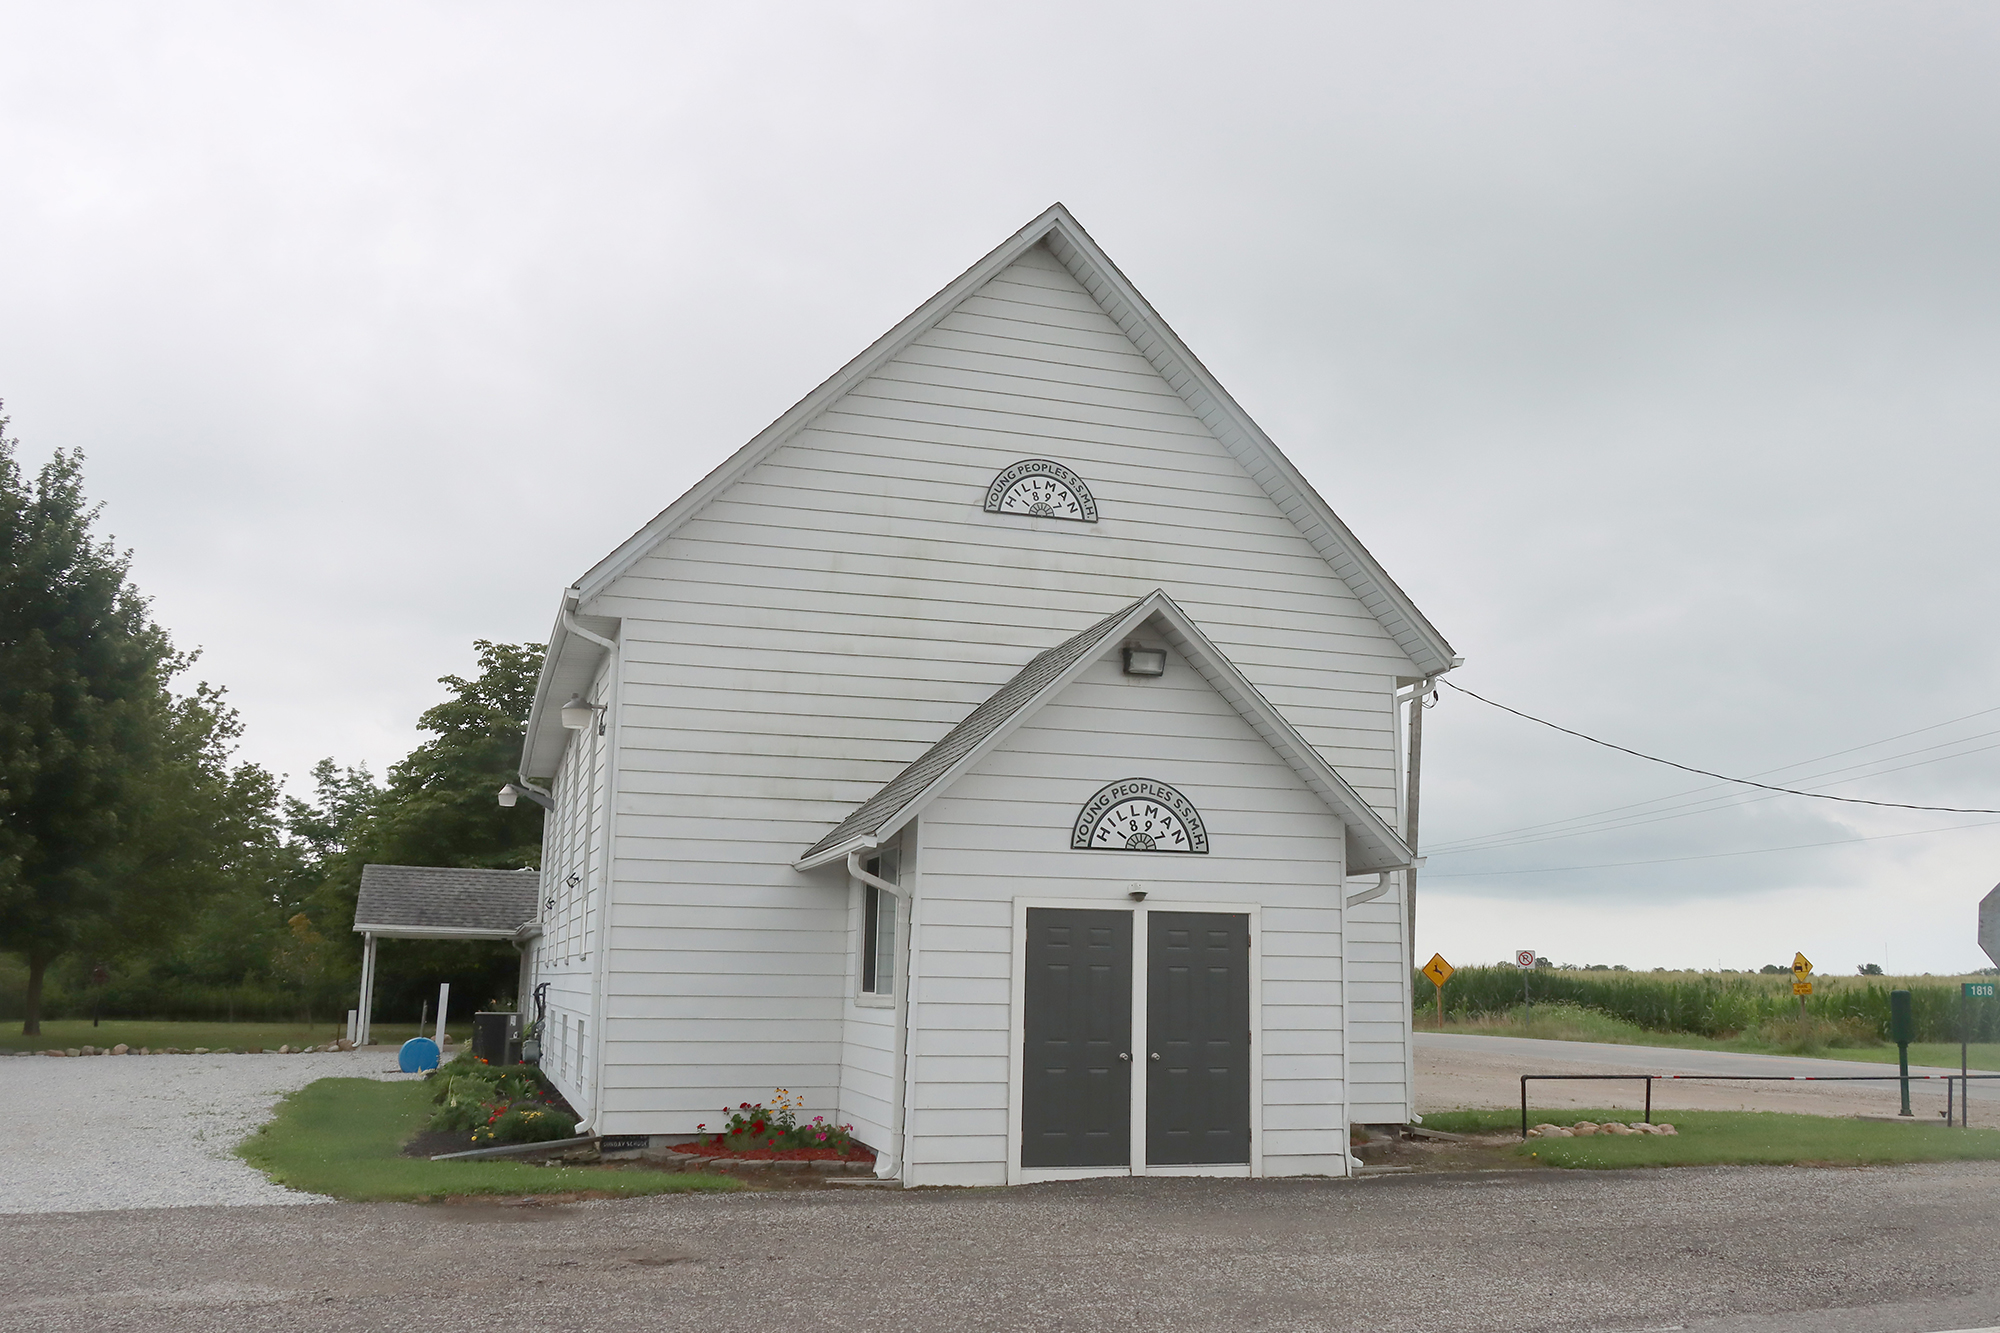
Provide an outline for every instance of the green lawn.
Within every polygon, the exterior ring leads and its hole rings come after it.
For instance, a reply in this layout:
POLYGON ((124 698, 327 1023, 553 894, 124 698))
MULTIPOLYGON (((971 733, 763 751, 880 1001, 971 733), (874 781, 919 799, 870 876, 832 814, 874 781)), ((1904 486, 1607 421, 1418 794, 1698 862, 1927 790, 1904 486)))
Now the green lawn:
POLYGON ((237 1152, 276 1182, 301 1191, 360 1201, 418 1201, 465 1195, 520 1195, 577 1192, 621 1196, 742 1188, 738 1182, 703 1174, 680 1174, 652 1170, 538 1166, 506 1161, 435 1162, 401 1155, 400 1147, 425 1126, 433 1110, 428 1083, 339 1078, 318 1080, 281 1101, 272 1120, 240 1145, 237 1152))
MULTIPOLYGON (((1655 1115, 1677 1127, 1678 1137, 1644 1136, 1530 1140, 1509 1150, 1513 1156, 1541 1165, 1592 1169, 1730 1164, 1826 1164, 1847 1166, 1959 1160, 2000 1160, 2000 1129, 1961 1129, 1926 1120, 1901 1123, 1777 1113, 1681 1111, 1655 1115)), ((1519 1109, 1430 1113, 1424 1117, 1424 1127, 1452 1133, 1519 1133, 1519 1109)), ((1620 1120, 1628 1123, 1637 1118, 1633 1111, 1586 1110, 1536 1111, 1530 1108, 1529 1123, 1620 1120)))
MULTIPOLYGON (((21 1035, 17 1021, 0 1030, 0 1050, 26 1050, 63 1049, 88 1045, 106 1049, 121 1043, 132 1047, 158 1049, 173 1045, 184 1051, 200 1048, 235 1050, 258 1046, 271 1051, 282 1045, 325 1045, 345 1035, 344 1017, 339 1023, 240 1023, 105 1019, 95 1028, 88 1019, 44 1020, 42 1035, 31 1037, 21 1035)), ((373 1028, 373 1039, 379 1043, 398 1044, 419 1034, 415 1024, 377 1024, 373 1028)), ((469 1038, 470 1024, 461 1024, 453 1035, 459 1042, 469 1038)), ((435 1028, 428 1028, 422 1035, 434 1035, 435 1028)))

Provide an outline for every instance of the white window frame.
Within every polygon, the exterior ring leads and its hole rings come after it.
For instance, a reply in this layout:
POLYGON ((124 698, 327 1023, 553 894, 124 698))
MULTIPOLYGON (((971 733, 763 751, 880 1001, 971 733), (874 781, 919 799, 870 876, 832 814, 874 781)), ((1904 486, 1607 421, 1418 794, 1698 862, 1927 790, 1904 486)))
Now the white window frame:
MULTIPOLYGON (((909 915, 901 906, 906 893, 891 893, 857 880, 855 929, 853 998, 858 1007, 893 1009, 899 1002, 899 985, 907 985, 907 976, 897 979, 898 961, 904 957, 904 947, 909 915), (869 989, 872 971, 879 982, 879 968, 885 957, 892 969, 889 990, 869 989), (886 940, 881 936, 881 915, 889 916, 890 930, 886 940), (871 933, 874 950, 870 957, 871 933), (871 905, 876 909, 871 922, 871 905)), ((900 843, 890 843, 862 862, 865 870, 902 888, 900 843)))

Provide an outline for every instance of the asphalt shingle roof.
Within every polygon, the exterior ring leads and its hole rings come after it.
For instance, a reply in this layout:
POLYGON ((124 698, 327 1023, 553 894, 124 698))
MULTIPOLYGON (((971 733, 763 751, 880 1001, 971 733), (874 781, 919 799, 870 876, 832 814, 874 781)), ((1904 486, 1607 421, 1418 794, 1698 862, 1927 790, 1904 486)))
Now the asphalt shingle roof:
POLYGON ((511 936, 520 926, 536 918, 541 876, 537 870, 500 870, 365 864, 357 901, 355 928, 393 934, 397 927, 417 931, 434 929, 490 931, 497 936, 511 936))

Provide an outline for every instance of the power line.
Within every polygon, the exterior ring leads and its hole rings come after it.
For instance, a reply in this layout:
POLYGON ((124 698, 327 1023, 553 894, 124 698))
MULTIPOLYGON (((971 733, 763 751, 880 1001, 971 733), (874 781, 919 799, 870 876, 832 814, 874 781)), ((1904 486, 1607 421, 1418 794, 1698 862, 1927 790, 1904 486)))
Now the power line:
MULTIPOLYGON (((1484 835, 1473 835, 1444 843, 1447 850, 1467 843, 1484 842, 1490 839, 1505 839, 1517 834, 1530 833, 1609 815, 1632 811, 1712 790, 1716 784, 1711 784, 1702 788, 1690 789, 1643 801, 1587 812, 1573 817, 1495 831, 1484 835)), ((1999 711, 2000 706, 1994 706, 1870 742, 1760 772, 1755 775, 1760 778, 1822 762, 1826 760, 1887 744, 1999 711)), ((1996 733, 1982 733, 1949 744, 1961 743, 1996 733)), ((1903 756, 1898 755, 1871 762, 1880 762, 1903 756)), ((1922 749, 1906 753, 1923 753, 1922 749)), ((1432 854, 1446 854, 1441 850, 1432 854)), ((1710 801, 1720 798, 1706 798, 1710 801)))
POLYGON ((2000 821, 1983 821, 1975 823, 1890 834, 1884 834, 1758 849, 1588 865, 1471 872, 1439 872, 1426 869, 1422 873, 1426 879, 1449 878, 1483 878, 1507 875, 1549 874, 1573 871, 1632 867, 1773 853, 1869 841, 1922 836, 1951 831, 2000 826, 2000 821))
MULTIPOLYGON (((1438 857, 1517 847, 1638 827, 1728 809, 1739 809, 1776 798, 1776 793, 1754 797, 1709 797, 1685 804, 1696 808, 1668 807, 1664 810, 1629 815, 1619 819, 1598 821, 1569 831, 1543 833, 1532 836, 1495 836, 1485 840, 1465 840, 1426 853, 1438 857)), ((1997 743, 1845 778, 1836 779, 1827 785, 1835 785, 1970 756, 2000 748, 1997 743)), ((1849 767, 1866 767, 1923 752, 1919 750, 1849 767)), ((1983 738, 1975 736, 1944 744, 1956 745, 1983 738)))
POLYGON ((1773 785, 1705 770, 1635 750, 1585 734, 1496 702, 1442 678, 1440 683, 1498 709, 1554 730, 1615 751, 1698 775, 1767 791, 1841 803, 1930 812, 2000 814, 2000 809, 1964 807, 1945 807, 1837 796, 1773 785))

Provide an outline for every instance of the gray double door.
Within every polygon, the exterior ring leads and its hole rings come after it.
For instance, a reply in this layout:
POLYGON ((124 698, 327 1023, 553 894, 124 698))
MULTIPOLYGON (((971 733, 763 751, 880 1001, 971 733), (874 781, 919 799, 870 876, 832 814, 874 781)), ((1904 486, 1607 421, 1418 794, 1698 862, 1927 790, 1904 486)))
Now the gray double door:
POLYGON ((1022 1167, 1110 1167, 1131 1165, 1134 1085, 1144 1096, 1145 1160, 1148 1165, 1229 1165, 1249 1162, 1250 1112, 1249 934, 1247 913, 1145 912, 1145 1017, 1143 1050, 1134 1044, 1134 914, 1119 910, 1032 908, 1027 911, 1021 1154, 1022 1167))

